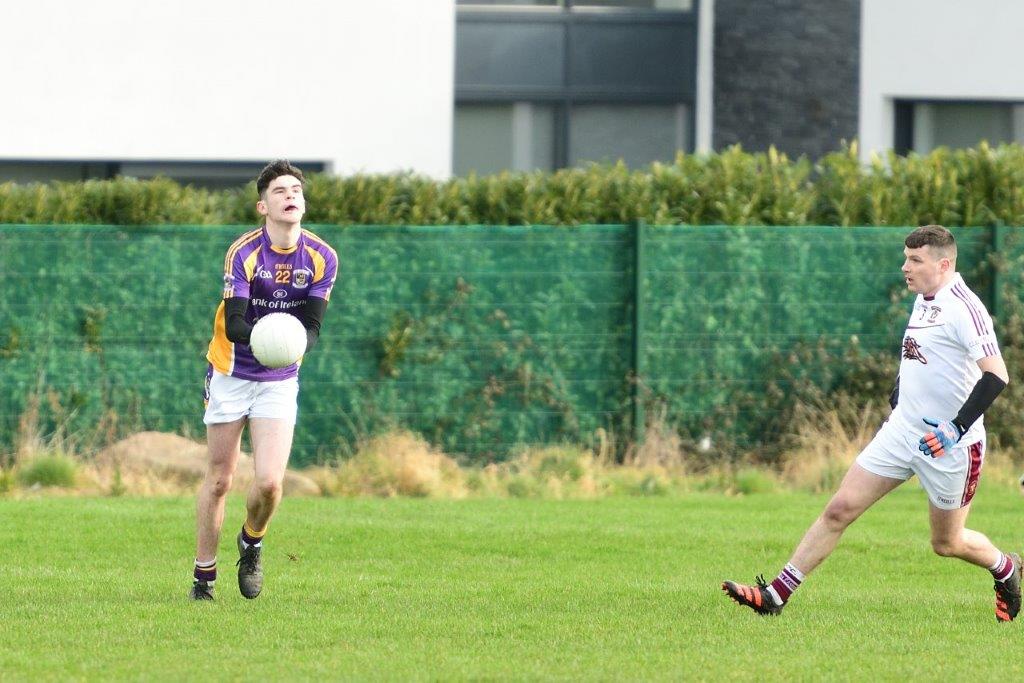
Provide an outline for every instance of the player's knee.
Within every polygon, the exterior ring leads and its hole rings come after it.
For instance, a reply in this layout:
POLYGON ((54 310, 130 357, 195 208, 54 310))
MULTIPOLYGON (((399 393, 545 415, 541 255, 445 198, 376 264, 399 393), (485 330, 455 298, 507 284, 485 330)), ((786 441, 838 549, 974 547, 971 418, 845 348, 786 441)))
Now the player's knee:
POLYGON ((955 539, 934 537, 931 541, 933 551, 938 555, 944 557, 957 557, 958 545, 955 539))
POLYGON ((855 520, 859 513, 857 509, 846 501, 842 499, 833 499, 826 507, 822 515, 824 521, 831 529, 844 529, 848 526, 855 520))
POLYGON ((222 473, 210 472, 207 476, 207 480, 209 488, 214 496, 218 498, 224 497, 230 491, 233 479, 233 475, 229 473, 222 473))
POLYGON ((276 478, 259 479, 255 484, 258 495, 264 499, 269 500, 278 499, 281 497, 283 488, 281 480, 276 478))

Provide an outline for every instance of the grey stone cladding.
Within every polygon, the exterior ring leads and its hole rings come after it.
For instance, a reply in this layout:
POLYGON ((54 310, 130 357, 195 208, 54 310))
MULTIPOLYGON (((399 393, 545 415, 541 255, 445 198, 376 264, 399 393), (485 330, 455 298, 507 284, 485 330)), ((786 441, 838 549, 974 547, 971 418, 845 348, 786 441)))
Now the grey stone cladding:
POLYGON ((764 151, 772 144, 791 156, 806 155, 813 159, 839 148, 841 140, 854 140, 858 130, 860 0, 716 0, 714 43, 714 149, 719 150, 738 142, 748 151, 764 151))

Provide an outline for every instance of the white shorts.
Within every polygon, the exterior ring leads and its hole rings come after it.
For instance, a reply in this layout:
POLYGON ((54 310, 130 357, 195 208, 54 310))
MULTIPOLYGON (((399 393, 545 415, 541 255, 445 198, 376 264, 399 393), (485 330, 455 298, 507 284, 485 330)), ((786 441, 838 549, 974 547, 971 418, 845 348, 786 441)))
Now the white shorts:
POLYGON ((207 373, 206 388, 204 395, 206 406, 204 421, 206 425, 233 422, 243 417, 283 419, 294 425, 297 415, 298 377, 278 381, 258 382, 229 376, 215 371, 207 373))
POLYGON ((916 473, 931 503, 938 508, 949 510, 961 508, 969 504, 975 493, 983 465, 985 445, 985 438, 969 444, 962 442, 942 456, 933 459, 918 449, 920 435, 893 426, 893 422, 886 422, 866 448, 858 455, 856 462, 869 472, 881 476, 905 481, 916 473))

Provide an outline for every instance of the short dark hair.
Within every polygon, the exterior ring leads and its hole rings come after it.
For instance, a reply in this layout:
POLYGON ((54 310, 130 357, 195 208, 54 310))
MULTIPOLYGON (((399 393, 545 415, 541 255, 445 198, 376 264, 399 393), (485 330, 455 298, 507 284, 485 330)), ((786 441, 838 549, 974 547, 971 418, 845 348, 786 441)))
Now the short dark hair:
POLYGON ((957 249, 955 239, 951 232, 943 226, 932 224, 918 227, 905 238, 905 246, 912 249, 929 246, 940 253, 943 257, 955 259, 957 255, 957 249))
POLYGON ((267 164, 262 170, 257 178, 256 185, 258 195, 261 199, 272 181, 281 176, 288 175, 295 176, 303 185, 305 181, 302 171, 285 159, 277 159, 267 164))

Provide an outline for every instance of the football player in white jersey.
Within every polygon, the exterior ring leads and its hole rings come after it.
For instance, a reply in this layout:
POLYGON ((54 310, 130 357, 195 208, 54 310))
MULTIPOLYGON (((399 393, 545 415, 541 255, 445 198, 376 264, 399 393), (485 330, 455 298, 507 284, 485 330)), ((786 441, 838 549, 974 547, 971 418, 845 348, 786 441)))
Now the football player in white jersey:
POLYGON ((932 547, 938 555, 957 558, 989 570, 994 578, 996 619, 1003 622, 1014 620, 1021 607, 1021 557, 1016 553, 1002 553, 985 535, 964 527, 983 464, 985 445, 984 412, 1007 384, 1008 376, 987 310, 956 271, 956 245, 953 235, 942 226, 930 225, 917 228, 906 237, 902 270, 908 288, 917 295, 903 340, 897 384, 890 401, 894 411, 871 442, 859 455, 820 517, 813 523, 778 576, 768 584, 761 576, 753 587, 726 580, 721 587, 731 598, 761 614, 778 615, 801 582, 833 551, 846 528, 876 502, 916 473, 928 496, 932 547))

